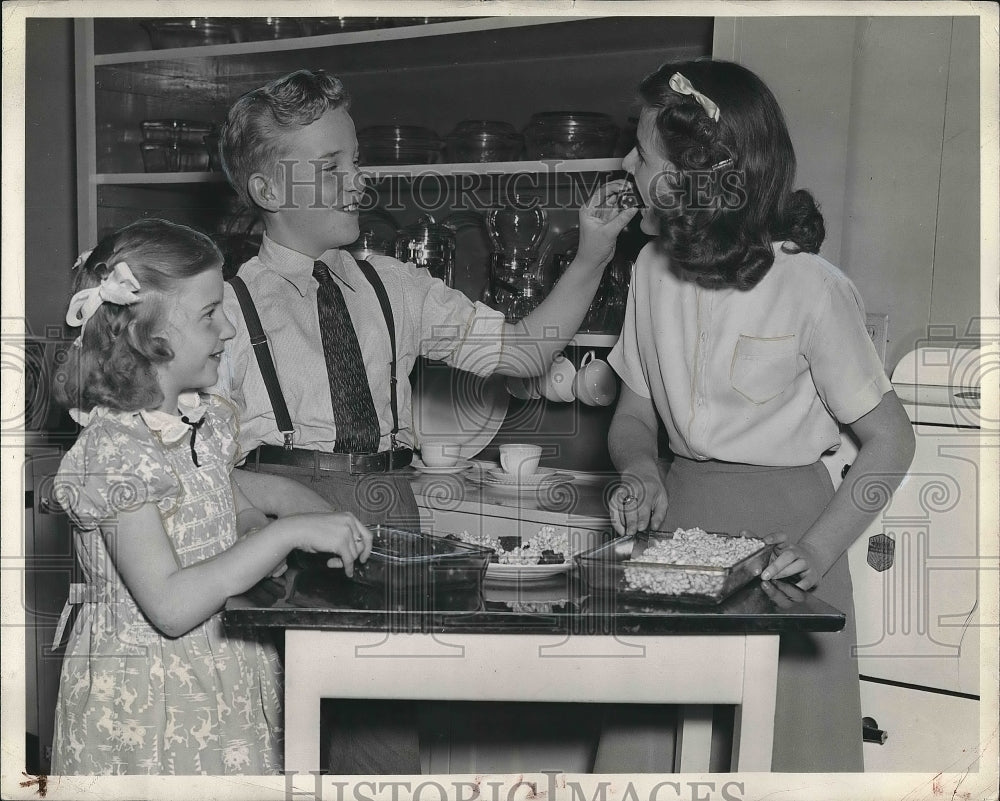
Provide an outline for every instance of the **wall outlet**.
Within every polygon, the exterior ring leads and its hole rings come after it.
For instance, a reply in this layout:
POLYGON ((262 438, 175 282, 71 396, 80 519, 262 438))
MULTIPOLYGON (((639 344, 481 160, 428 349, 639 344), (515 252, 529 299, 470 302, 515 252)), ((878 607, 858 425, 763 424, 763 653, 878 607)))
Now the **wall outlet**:
POLYGON ((885 363, 887 340, 888 314, 882 314, 870 313, 866 315, 866 328, 875 346, 878 355, 884 367, 885 363))

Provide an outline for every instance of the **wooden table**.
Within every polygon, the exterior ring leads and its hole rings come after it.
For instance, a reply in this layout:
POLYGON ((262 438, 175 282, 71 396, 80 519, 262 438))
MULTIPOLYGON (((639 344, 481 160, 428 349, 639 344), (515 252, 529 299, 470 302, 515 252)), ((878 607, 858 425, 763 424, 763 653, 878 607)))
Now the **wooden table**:
POLYGON ((285 770, 305 772, 320 769, 320 699, 327 698, 653 703, 682 704, 675 768, 685 772, 708 771, 713 704, 736 705, 732 770, 770 771, 779 639, 782 630, 836 631, 844 626, 844 615, 814 597, 780 609, 754 584, 719 606, 647 605, 585 594, 570 574, 514 589, 517 600, 492 600, 489 583, 482 593, 451 593, 430 599, 392 597, 320 571, 304 571, 289 585, 271 580, 226 604, 226 625, 280 627, 285 630, 285 770), (561 603, 531 600, 566 597, 561 603))

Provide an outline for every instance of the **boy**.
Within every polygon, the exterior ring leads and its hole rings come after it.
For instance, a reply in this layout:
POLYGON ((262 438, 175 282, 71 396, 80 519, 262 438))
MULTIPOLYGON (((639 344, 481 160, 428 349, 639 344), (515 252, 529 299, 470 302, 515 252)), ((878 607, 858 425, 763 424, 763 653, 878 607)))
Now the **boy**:
MULTIPOLYGON (((281 430, 235 291, 227 285, 224 310, 238 330, 227 346, 228 369, 220 370, 220 389, 227 390, 240 409, 240 445, 260 470, 297 477, 329 500, 336 508, 353 512, 364 523, 418 524, 419 516, 409 480, 397 470, 409 464, 412 444, 409 374, 419 354, 480 374, 538 375, 578 329, 614 250, 617 236, 635 213, 635 209, 600 208, 594 197, 581 209, 579 253, 548 298, 517 326, 506 324, 502 314, 452 289, 422 270, 388 257, 371 257, 371 270, 340 249, 359 237, 358 211, 365 190, 347 92, 338 79, 323 72, 301 70, 239 97, 230 110, 221 133, 221 154, 227 177, 242 200, 262 215, 265 231, 259 254, 239 269, 268 339, 277 378, 295 433, 289 441, 281 430)), ((420 772, 370 762, 363 756, 336 767, 338 773, 420 772)), ((254 474, 241 470, 238 484, 253 497, 254 474)))

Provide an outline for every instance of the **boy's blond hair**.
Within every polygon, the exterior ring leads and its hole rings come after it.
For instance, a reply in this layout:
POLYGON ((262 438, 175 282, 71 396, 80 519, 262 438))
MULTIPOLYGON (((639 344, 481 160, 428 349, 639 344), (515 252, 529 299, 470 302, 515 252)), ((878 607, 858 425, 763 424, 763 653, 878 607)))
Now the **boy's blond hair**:
POLYGON ((243 202, 251 209, 255 205, 248 192, 248 179, 255 173, 271 174, 282 155, 280 137, 284 132, 298 129, 314 122, 330 109, 349 108, 350 98, 341 80, 321 70, 299 70, 242 95, 230 108, 220 134, 220 155, 227 178, 243 202))

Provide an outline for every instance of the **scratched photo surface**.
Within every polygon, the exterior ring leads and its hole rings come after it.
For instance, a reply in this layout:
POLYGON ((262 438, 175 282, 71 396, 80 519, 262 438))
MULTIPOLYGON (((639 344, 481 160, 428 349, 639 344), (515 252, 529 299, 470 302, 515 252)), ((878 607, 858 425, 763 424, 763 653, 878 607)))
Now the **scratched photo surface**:
MULTIPOLYGON (((998 9, 990 3, 768 3, 735 7, 659 0, 368 2, 48 2, 4 3, 2 555, 2 781, 4 798, 412 799, 617 801, 747 801, 768 796, 802 799, 997 799, 1000 363, 998 9), (500 357, 489 321, 468 327, 466 372, 447 365, 454 334, 427 332, 400 361, 401 439, 420 453, 405 471, 421 520, 388 519, 373 529, 373 556, 349 577, 326 556, 297 550, 265 579, 207 611, 193 630, 166 632, 144 612, 114 565, 126 527, 81 528, 80 516, 155 502, 179 566, 215 557, 240 536, 229 472, 242 457, 237 406, 211 401, 197 420, 153 430, 173 447, 169 463, 120 449, 121 425, 83 461, 65 460, 83 425, 58 399, 78 333, 66 310, 89 251, 113 231, 150 217, 193 228, 218 249, 227 281, 264 243, 264 223, 229 187, 218 144, 228 109, 242 94, 300 68, 336 74, 351 96, 338 120, 360 143, 331 174, 283 172, 286 190, 322 222, 346 171, 367 187, 351 215, 353 258, 413 260, 420 281, 439 279, 515 325, 538 307, 589 241, 578 209, 591 198, 605 217, 632 213, 577 332, 539 376, 483 375, 500 357), (655 184, 688 209, 722 195, 734 210, 748 202, 738 153, 717 161, 708 142, 681 190, 646 145, 656 141, 637 86, 664 62, 732 61, 755 72, 775 97, 795 155, 790 188, 809 190, 823 217, 817 258, 850 280, 867 333, 865 355, 883 370, 913 430, 914 456, 905 474, 849 476, 862 448, 847 426, 816 468, 823 487, 851 483, 847 516, 872 518, 819 588, 758 578, 784 546, 747 522, 748 539, 688 520, 673 537, 621 537, 628 503, 653 508, 616 470, 608 437, 619 401, 638 396, 622 365, 622 327, 641 331, 635 353, 654 353, 635 317, 645 248, 670 210, 655 184), (861 718, 847 743, 839 717, 857 716, 834 672, 782 694, 779 664, 812 660, 818 639, 836 631, 852 694, 860 683, 861 718), (771 769, 785 751, 795 766, 857 764, 859 769, 771 769), (74 497, 76 480, 101 473, 74 497)), ((781 359, 760 336, 745 336, 697 289, 698 301, 662 324, 672 337, 735 331, 745 349, 716 360, 726 385, 751 416, 813 366, 781 359)), ((728 109, 685 77, 669 83, 704 127, 728 109)), ((697 476, 715 513, 735 507, 736 478, 697 476)), ((391 473, 358 483, 358 501, 376 509, 398 491, 391 473)), ((351 318, 366 362, 384 343, 385 320, 351 318)), ((763 493, 740 496, 748 522, 776 519, 763 493)), ((508 360, 533 362, 561 335, 554 327, 508 360)), ((672 420, 660 420, 656 439, 666 476, 672 420)), ((806 508, 816 476, 783 488, 806 508)), ((393 310, 401 333, 422 310, 400 303, 393 310)), ((738 420, 711 421, 723 449, 738 420)), ((693 422, 705 389, 681 392, 693 422)), ((810 385, 818 413, 835 419, 833 406, 810 385)), ((844 364, 840 378, 847 387, 858 365, 844 364)))

